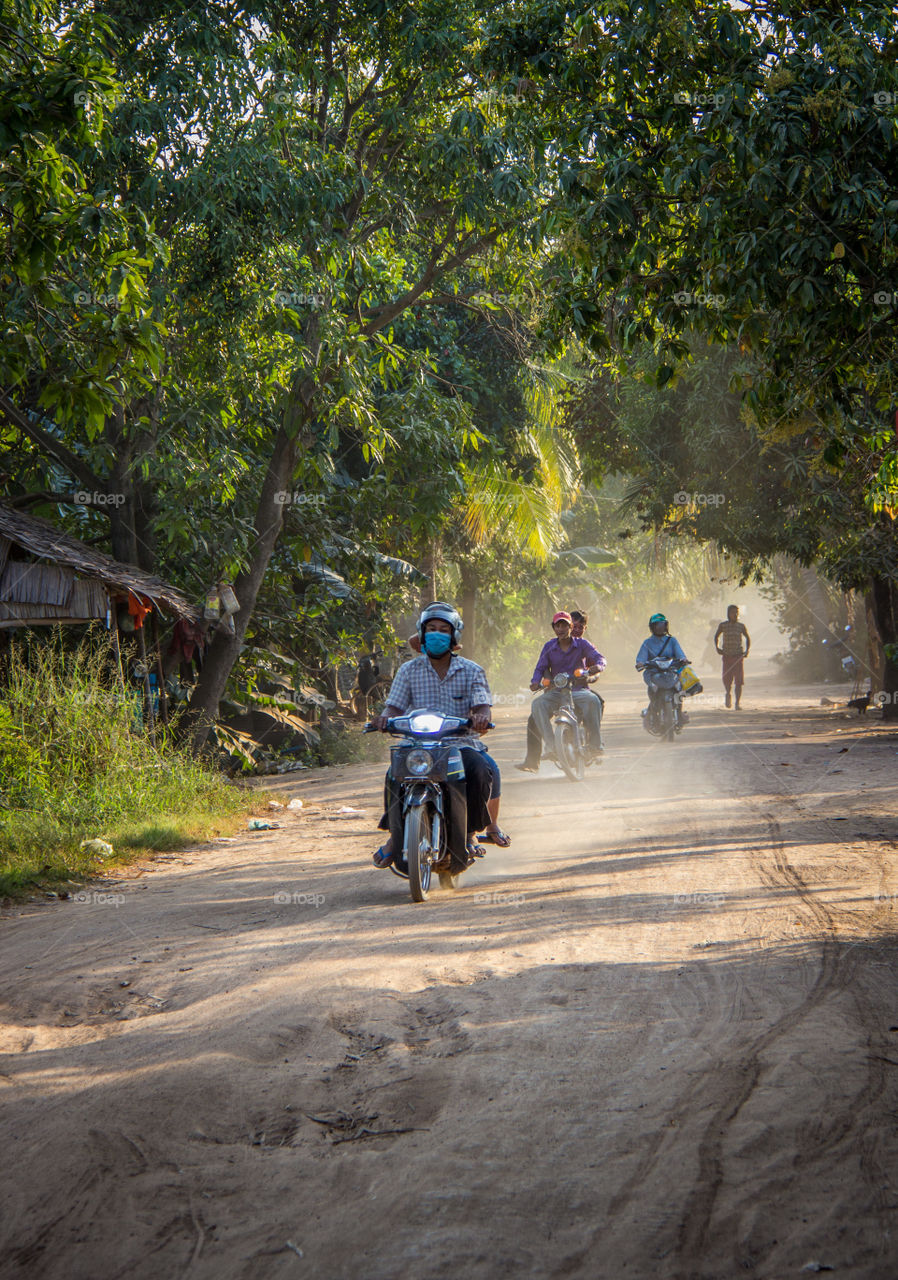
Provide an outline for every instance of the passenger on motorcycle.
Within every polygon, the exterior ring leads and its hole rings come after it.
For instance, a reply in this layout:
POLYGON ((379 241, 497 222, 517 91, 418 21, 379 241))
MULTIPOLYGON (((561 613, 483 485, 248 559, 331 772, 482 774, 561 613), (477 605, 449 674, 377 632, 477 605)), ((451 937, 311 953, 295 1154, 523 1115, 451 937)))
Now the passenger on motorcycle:
MULTIPOLYGON (((498 764, 489 752, 484 749, 483 755, 485 763, 489 766, 492 776, 491 795, 487 805, 490 821, 480 837, 483 841, 505 848, 511 845, 511 837, 504 832, 499 824, 499 815, 501 800, 501 777, 498 764)), ((422 642, 417 632, 408 638, 409 647, 419 656, 422 651, 422 642)), ((462 647, 457 641, 452 644, 452 653, 459 653, 462 647)))
MULTIPOLYGON (((457 644, 464 624, 454 607, 441 601, 425 607, 418 620, 417 631, 423 653, 401 666, 394 677, 383 714, 370 721, 373 729, 384 730, 388 720, 416 709, 430 709, 452 716, 471 716, 473 732, 442 738, 442 743, 459 745, 465 770, 465 793, 467 804, 467 846, 470 861, 475 856, 477 832, 491 824, 487 806, 492 788, 492 771, 485 758, 486 750, 478 735, 489 729, 492 698, 484 671, 479 665, 451 651, 457 644)), ((379 824, 381 830, 390 830, 389 815, 391 806, 399 802, 389 771, 385 781, 384 813, 379 824)), ((388 867, 393 860, 392 837, 374 855, 375 866, 388 867)))
MULTIPOLYGON (((605 659, 584 637, 574 638, 571 634, 571 614, 562 611, 555 614, 552 621, 554 638, 546 643, 540 653, 530 684, 531 691, 536 692, 540 689, 542 680, 563 673, 573 676, 575 669, 586 669, 591 676, 605 669, 605 659)), ((588 690, 586 676, 575 678, 572 693, 575 706, 586 728, 591 752, 595 755, 602 753, 601 721, 602 703, 588 690)), ((553 758, 555 753, 551 716, 565 698, 563 691, 549 688, 533 701, 532 713, 542 737, 544 755, 553 758)))
MULTIPOLYGON (((526 752, 524 761, 515 765, 516 769, 525 772, 538 772, 541 759, 543 740, 531 710, 526 727, 526 752)), ((573 608, 570 612, 571 620, 571 636, 575 639, 584 638, 588 620, 588 615, 573 608)), ((604 712, 605 703, 602 696, 593 688, 589 691, 600 703, 600 717, 604 712)), ((600 750, 604 753, 604 741, 600 750)))

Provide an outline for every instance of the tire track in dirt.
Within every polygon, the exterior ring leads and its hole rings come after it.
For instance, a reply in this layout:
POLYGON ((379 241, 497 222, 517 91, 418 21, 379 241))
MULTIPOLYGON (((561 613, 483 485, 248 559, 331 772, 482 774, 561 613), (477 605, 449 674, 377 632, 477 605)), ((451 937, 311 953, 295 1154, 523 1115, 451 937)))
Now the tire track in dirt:
MULTIPOLYGON (((791 1031, 826 1000, 849 987, 857 978, 858 958, 852 947, 839 942, 833 912, 824 904, 787 859, 778 821, 771 813, 764 813, 773 860, 772 866, 756 855, 751 859, 761 880, 776 889, 791 888, 823 934, 817 974, 812 988, 800 1004, 785 1013, 750 1044, 743 1062, 729 1066, 729 1081, 715 1073, 714 1084, 723 1094, 704 1130, 698 1149, 699 1170, 686 1204, 675 1251, 680 1264, 676 1280, 699 1280, 710 1273, 689 1262, 708 1253, 712 1220, 725 1177, 724 1148, 733 1124, 758 1086, 765 1068, 764 1056, 777 1041, 791 1031)), ((804 1149, 795 1154, 794 1166, 810 1164, 830 1154, 858 1127, 860 1111, 878 1101, 887 1085, 885 1064, 869 1061, 866 1085, 829 1125, 807 1133, 804 1149)), ((854 990, 862 1024, 875 1024, 873 1005, 854 990)), ((888 1225, 881 1211, 885 1240, 888 1225)))

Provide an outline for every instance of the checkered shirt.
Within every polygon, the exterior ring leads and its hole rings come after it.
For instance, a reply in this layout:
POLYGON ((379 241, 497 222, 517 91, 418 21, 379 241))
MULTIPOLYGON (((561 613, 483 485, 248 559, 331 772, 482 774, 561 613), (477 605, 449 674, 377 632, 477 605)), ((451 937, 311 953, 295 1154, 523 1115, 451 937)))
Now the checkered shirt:
POLYGON ((721 641, 722 654, 727 657, 733 657, 744 656, 743 638, 748 636, 745 625, 739 621, 732 622, 728 620, 721 623, 717 633, 721 641))
MULTIPOLYGON (((445 715, 464 717, 469 715, 473 706, 491 705, 492 698, 484 670, 477 664, 458 655, 452 655, 446 676, 441 681, 428 657, 422 655, 403 664, 395 675, 387 699, 387 707, 397 707, 404 714, 414 710, 426 709, 440 712, 445 715)), ((469 731, 464 734, 447 736, 440 741, 485 749, 477 734, 469 731)))

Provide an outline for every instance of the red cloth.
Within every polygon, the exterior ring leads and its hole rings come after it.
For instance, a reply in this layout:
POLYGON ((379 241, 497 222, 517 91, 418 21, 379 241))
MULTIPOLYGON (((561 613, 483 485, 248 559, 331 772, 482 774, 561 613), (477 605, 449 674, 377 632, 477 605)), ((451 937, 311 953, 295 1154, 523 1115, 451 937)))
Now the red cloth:
POLYGON ((145 617, 152 611, 153 605, 149 597, 142 597, 129 591, 128 596, 128 611, 135 619, 135 629, 142 629, 145 617))
POLYGON ((169 655, 179 653, 184 661, 190 662, 193 658, 195 650, 203 651, 205 646, 205 635, 202 627, 185 618, 179 618, 175 624, 172 639, 168 651, 169 655))

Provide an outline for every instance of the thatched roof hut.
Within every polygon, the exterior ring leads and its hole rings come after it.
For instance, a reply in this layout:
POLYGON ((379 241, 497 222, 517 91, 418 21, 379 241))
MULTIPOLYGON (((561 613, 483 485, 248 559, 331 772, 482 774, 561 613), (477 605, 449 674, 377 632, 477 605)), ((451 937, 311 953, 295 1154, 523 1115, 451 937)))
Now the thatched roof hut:
POLYGON ((0 628, 57 623, 84 623, 96 619, 106 620, 113 596, 142 598, 168 614, 196 621, 201 613, 178 589, 137 567, 123 563, 78 541, 42 518, 25 514, 0 502, 0 628))

